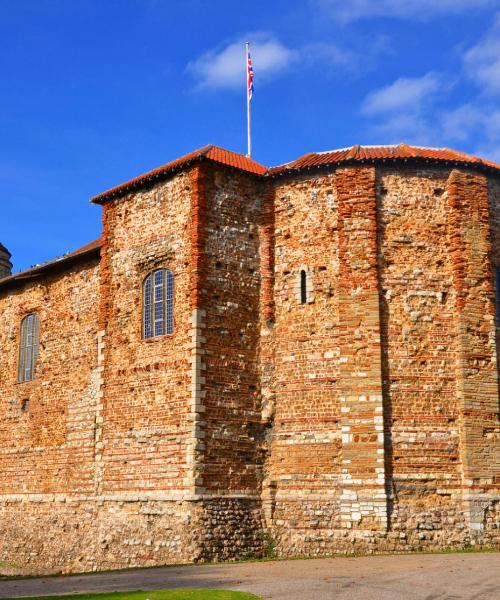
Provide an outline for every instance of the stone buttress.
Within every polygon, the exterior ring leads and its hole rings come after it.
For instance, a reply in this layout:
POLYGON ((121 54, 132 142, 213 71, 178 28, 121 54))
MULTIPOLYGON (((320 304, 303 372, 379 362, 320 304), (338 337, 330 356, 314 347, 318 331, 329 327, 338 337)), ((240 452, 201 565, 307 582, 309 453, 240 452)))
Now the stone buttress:
POLYGON ((481 542, 484 538, 486 513, 498 499, 498 483, 500 475, 499 408, 497 353, 495 328, 494 279, 491 263, 491 216, 487 178, 483 175, 457 170, 451 172, 448 181, 450 232, 448 242, 453 261, 453 281, 456 292, 457 358, 456 384, 459 406, 462 476, 464 511, 472 539, 481 542))
POLYGON ((340 389, 342 441, 341 510, 342 526, 349 529, 385 530, 387 526, 387 505, 385 487, 384 448, 384 416, 383 412, 379 285, 378 278, 377 211, 374 167, 341 168, 337 173, 337 186, 339 221, 339 257, 340 261, 339 300, 340 389))

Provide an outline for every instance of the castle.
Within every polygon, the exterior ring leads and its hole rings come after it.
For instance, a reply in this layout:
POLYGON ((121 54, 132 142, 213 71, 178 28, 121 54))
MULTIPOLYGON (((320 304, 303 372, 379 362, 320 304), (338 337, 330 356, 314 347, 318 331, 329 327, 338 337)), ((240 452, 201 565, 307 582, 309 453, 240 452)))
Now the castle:
POLYGON ((12 275, 9 250, 0 245, 0 572, 82 571, 198 560, 229 560, 275 552, 278 556, 323 555, 338 552, 404 551, 473 545, 500 547, 500 444, 498 348, 500 343, 500 165, 454 151, 400 145, 350 148, 308 155, 271 170, 244 156, 210 145, 94 197, 93 202, 102 207, 102 238, 61 258, 12 275))

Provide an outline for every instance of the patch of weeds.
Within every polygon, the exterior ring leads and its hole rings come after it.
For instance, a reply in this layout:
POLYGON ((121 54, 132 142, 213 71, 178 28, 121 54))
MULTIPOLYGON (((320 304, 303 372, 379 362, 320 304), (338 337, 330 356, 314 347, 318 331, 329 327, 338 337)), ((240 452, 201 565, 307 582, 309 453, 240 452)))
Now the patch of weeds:
POLYGON ((92 594, 75 594, 60 596, 43 596, 27 598, 24 600, 67 600, 71 599, 86 600, 259 600, 259 597, 249 593, 224 590, 200 589, 179 589, 175 590, 163 590, 149 591, 123 592, 92 594))
POLYGON ((261 531, 258 535, 260 541, 262 545, 262 557, 266 559, 271 559, 276 558, 276 550, 277 542, 268 532, 261 531))
POLYGON ((485 546, 479 546, 468 545, 461 547, 448 547, 436 550, 422 551, 418 553, 433 554, 449 554, 472 553, 489 553, 498 552, 498 548, 491 547, 485 546))

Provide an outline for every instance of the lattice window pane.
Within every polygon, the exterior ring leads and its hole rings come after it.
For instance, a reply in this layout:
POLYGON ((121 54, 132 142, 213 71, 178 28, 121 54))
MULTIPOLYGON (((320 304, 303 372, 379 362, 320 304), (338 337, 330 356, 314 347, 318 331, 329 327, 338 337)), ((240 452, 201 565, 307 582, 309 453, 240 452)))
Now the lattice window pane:
POLYGON ((170 335, 173 334, 174 329, 173 314, 174 292, 174 279, 172 271, 166 271, 166 333, 170 335))
POLYGON ((27 318, 27 329, 26 342, 25 365, 25 375, 24 380, 26 381, 31 379, 32 361, 33 330, 33 315, 29 315, 27 318))
POLYGON ((36 365, 36 363, 38 356, 39 334, 39 322, 38 317, 35 313, 34 317, 34 321, 33 344, 33 365, 36 365))
POLYGON ((20 334, 19 360, 18 371, 18 381, 24 381, 24 375, 25 353, 25 343, 26 329, 27 323, 25 318, 21 323, 20 334))
POLYGON ((35 373, 36 362, 38 354, 39 326, 38 316, 35 314, 30 314, 21 321, 18 379, 21 382, 28 381, 34 379, 35 373))
POLYGON ((164 334, 164 315, 165 311, 164 304, 164 297, 165 293, 164 286, 164 269, 155 271, 154 276, 154 335, 159 336, 164 334))
POLYGON ((173 333, 173 273, 165 269, 158 269, 150 274, 144 281, 143 288, 143 338, 155 337, 173 333))
POLYGON ((145 280, 143 286, 143 337, 147 339, 152 337, 152 330, 151 307, 152 283, 152 278, 150 274, 145 280))

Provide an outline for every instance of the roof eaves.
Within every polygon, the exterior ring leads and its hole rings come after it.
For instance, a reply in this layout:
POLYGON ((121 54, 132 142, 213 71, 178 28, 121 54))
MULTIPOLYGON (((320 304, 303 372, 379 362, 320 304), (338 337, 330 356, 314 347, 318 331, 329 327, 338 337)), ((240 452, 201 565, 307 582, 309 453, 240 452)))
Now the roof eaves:
POLYGON ((94 255, 98 256, 101 248, 101 240, 96 240, 75 251, 20 272, 1 279, 0 280, 0 289, 2 289, 35 279, 51 271, 56 271, 75 263, 83 259, 87 259, 94 255))
POLYGON ((195 162, 205 157, 214 146, 210 144, 205 146, 186 155, 186 159, 181 157, 142 175, 136 177, 124 183, 109 189, 91 198, 91 202, 97 204, 102 204, 114 198, 122 196, 136 189, 143 187, 153 181, 161 179, 178 171, 188 167, 195 162))
POLYGON ((98 204, 102 204, 114 198, 120 197, 134 190, 140 189, 154 181, 160 180, 189 167, 196 162, 200 160, 208 160, 213 163, 227 168, 238 170, 259 177, 264 176, 268 169, 252 160, 251 162, 255 169, 245 168, 244 163, 247 157, 238 154, 210 144, 172 161, 164 165, 115 187, 105 191, 91 198, 91 202, 98 204), (239 160, 228 161, 223 159, 224 153, 239 160))
POLYGON ((358 164, 396 164, 401 163, 445 165, 452 165, 458 167, 466 167, 473 168, 500 176, 500 170, 495 163, 491 163, 482 159, 472 160, 467 160, 456 157, 441 158, 435 157, 428 157, 416 155, 409 155, 407 156, 367 157, 361 158, 345 157, 340 160, 335 160, 313 164, 301 165, 295 165, 289 164, 283 165, 269 169, 266 175, 272 178, 289 175, 296 174, 313 170, 318 171, 335 167, 339 167, 352 166, 358 164))

